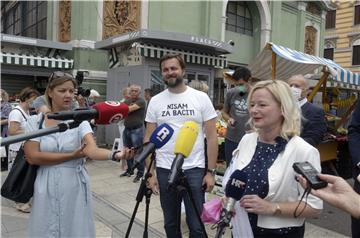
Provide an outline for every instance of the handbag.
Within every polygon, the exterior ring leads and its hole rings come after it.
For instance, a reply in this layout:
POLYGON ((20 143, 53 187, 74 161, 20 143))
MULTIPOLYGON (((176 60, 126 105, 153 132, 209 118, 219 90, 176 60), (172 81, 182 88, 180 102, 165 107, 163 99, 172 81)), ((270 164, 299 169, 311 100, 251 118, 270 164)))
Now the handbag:
MULTIPOLYGON (((33 195, 34 191, 34 185, 37 174, 37 170, 39 166, 35 165, 31 165, 26 161, 24 150, 22 145, 17 154, 12 167, 1 188, 1 196, 13 201, 18 202, 24 203, 28 202, 33 195)), ((43 113, 40 120, 39 129, 41 129, 44 118, 43 113)))

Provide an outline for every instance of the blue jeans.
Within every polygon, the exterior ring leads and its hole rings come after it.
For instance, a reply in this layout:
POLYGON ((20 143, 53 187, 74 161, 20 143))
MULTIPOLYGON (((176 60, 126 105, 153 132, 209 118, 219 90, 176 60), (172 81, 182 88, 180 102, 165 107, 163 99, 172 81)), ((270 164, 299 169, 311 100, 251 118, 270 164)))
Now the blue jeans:
POLYGON ((225 145, 224 145, 226 164, 227 168, 229 166, 232 159, 232 153, 237 147, 239 143, 238 142, 234 142, 225 138, 225 145))
MULTIPOLYGON (((131 129, 125 128, 123 132, 123 142, 124 146, 129 148, 133 147, 137 147, 142 145, 143 144, 144 134, 144 126, 142 126, 142 127, 134 129, 131 129)), ((144 162, 140 163, 137 169, 138 169, 137 175, 142 177, 144 173, 144 162)), ((127 160, 127 172, 131 172, 130 171, 133 165, 133 160, 131 159, 132 160, 127 160)))
MULTIPOLYGON (((186 221, 189 228, 189 237, 199 238, 201 237, 205 237, 202 231, 201 224, 197 217, 196 212, 191 203, 188 192, 186 192, 183 197, 174 189, 167 191, 168 179, 171 170, 161 168, 157 168, 156 170, 160 191, 160 200, 164 218, 164 226, 167 237, 176 238, 182 238, 180 226, 181 220, 180 221, 181 213, 181 201, 184 200, 186 215, 186 221)), ((205 168, 195 168, 184 171, 196 206, 201 215, 204 200, 204 192, 202 189, 202 184, 205 168)))

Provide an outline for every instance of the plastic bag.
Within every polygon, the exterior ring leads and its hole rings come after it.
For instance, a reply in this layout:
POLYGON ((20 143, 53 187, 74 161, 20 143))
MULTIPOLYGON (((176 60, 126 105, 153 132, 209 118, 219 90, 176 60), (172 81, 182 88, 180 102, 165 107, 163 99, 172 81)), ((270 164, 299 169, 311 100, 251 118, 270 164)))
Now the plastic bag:
POLYGON ((216 224, 220 219, 221 212, 222 208, 222 202, 220 198, 216 198, 203 204, 203 211, 201 215, 201 219, 204 224, 216 224))

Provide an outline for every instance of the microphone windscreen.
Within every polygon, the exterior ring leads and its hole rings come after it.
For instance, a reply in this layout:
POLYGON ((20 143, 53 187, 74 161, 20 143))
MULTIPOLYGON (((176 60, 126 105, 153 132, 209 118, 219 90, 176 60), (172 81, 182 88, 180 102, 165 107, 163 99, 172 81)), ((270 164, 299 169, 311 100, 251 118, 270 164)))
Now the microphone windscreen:
POLYGON ((192 121, 186 121, 182 127, 181 127, 175 143, 175 147, 174 152, 176 154, 181 154, 185 157, 189 156, 192 150, 198 135, 199 129, 199 127, 197 123, 192 121))
POLYGON ((225 193, 226 197, 235 199, 236 200, 240 200, 240 199, 243 195, 245 190, 247 179, 247 174, 240 170, 235 170, 231 175, 225 189, 225 193))
POLYGON ((128 107, 129 106, 124 103, 112 101, 104 101, 106 102, 101 102, 94 105, 93 108, 97 110, 99 114, 97 119, 95 121, 96 124, 107 124, 116 123, 126 117, 127 117, 129 109, 128 107))
POLYGON ((171 128, 168 124, 164 123, 157 127, 151 135, 150 139, 150 143, 152 143, 154 144, 156 149, 160 148, 168 142, 172 136, 174 132, 173 128, 171 128))

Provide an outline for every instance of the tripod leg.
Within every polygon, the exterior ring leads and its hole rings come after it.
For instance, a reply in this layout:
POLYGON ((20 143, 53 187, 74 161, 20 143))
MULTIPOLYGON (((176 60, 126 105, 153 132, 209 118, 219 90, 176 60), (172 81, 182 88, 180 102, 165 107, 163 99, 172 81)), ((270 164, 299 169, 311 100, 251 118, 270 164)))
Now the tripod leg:
POLYGON ((149 211, 150 199, 152 192, 152 190, 151 189, 147 189, 146 194, 145 192, 146 201, 145 199, 146 203, 145 218, 145 223, 143 235, 143 238, 148 238, 148 227, 149 211))
POLYGON ((129 238, 129 235, 134 221, 138 208, 139 205, 141 201, 137 201, 137 202, 134 209, 132 216, 129 223, 125 237, 125 238, 129 238))

